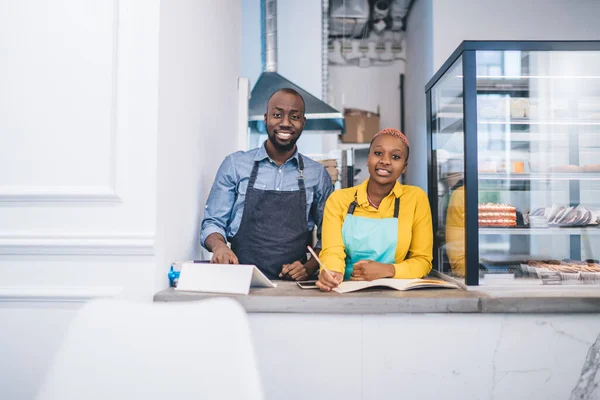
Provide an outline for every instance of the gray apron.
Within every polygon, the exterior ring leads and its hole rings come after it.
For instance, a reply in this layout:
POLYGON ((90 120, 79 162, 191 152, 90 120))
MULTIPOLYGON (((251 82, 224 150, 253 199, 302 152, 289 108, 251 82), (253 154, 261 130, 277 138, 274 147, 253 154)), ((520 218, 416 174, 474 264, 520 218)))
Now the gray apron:
POLYGON ((295 191, 260 190, 254 188, 260 162, 255 161, 248 184, 242 218, 238 232, 231 240, 231 247, 241 264, 254 264, 270 279, 278 279, 283 265, 297 261, 306 262, 306 247, 311 237, 306 216, 306 194, 305 183, 303 175, 304 165, 302 156, 298 154, 298 168, 299 172, 298 181, 299 190, 295 191))

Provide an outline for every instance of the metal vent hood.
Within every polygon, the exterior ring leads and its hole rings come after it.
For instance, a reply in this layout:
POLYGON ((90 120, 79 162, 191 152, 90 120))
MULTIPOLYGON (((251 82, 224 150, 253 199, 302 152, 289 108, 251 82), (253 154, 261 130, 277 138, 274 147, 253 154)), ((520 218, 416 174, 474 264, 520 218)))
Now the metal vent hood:
POLYGON ((307 118, 304 131, 316 131, 332 133, 344 133, 344 119, 341 113, 327 104, 277 73, 277 23, 276 0, 261 0, 261 31, 262 63, 263 71, 251 92, 249 103, 249 126, 253 132, 265 133, 264 117, 268 100, 272 93, 279 89, 286 88, 291 88, 297 91, 303 98, 305 102, 305 114, 307 118))

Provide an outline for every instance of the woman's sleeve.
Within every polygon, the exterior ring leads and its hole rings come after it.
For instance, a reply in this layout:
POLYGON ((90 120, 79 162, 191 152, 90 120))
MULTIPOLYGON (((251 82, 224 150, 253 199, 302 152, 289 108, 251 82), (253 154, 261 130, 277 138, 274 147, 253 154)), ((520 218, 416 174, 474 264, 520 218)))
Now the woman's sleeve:
POLYGON ((424 191, 420 191, 415 208, 414 218, 412 226, 412 238, 408 253, 408 258, 399 263, 394 264, 395 270, 395 279, 405 279, 420 278, 428 274, 432 267, 433 237, 432 218, 428 198, 424 191))
POLYGON ((340 192, 334 192, 328 199, 326 203, 323 217, 322 240, 322 249, 319 257, 327 269, 337 272, 344 273, 345 269, 345 248, 342 235, 342 228, 346 212, 343 205, 343 199, 340 192))
POLYGON ((457 277, 465 277, 465 241, 464 218, 464 189, 460 186, 452 195, 449 202, 446 221, 446 251, 451 267, 452 274, 457 277))

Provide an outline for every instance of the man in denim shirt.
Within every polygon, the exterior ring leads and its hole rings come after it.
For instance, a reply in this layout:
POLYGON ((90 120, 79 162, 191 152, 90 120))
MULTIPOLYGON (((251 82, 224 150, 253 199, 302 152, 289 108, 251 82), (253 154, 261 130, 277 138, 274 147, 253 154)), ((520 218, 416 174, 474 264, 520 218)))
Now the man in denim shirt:
POLYGON ((333 188, 331 179, 324 166, 299 153, 296 146, 305 124, 305 104, 301 96, 293 89, 282 89, 275 92, 269 100, 264 118, 269 139, 261 147, 245 152, 236 152, 226 157, 218 171, 206 204, 201 233, 201 244, 213 253, 212 263, 256 265, 267 277, 300 280, 306 279, 317 270, 318 264, 313 258, 307 261, 306 246, 311 244, 313 227, 318 226, 316 252, 320 250, 321 225, 325 203, 333 188), (231 241, 231 250, 227 245, 227 240, 231 241))

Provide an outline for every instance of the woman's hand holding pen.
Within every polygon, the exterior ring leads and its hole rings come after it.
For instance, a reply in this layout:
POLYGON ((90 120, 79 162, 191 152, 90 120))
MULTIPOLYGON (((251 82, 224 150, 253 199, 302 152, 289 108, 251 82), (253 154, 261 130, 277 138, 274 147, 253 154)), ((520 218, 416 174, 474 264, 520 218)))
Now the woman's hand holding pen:
POLYGON ((314 250, 308 245, 307 248, 311 254, 321 267, 321 270, 319 274, 319 278, 315 285, 321 290, 328 292, 335 288, 342 282, 343 278, 343 274, 338 272, 328 270, 322 262, 314 250))
POLYGON ((395 274, 395 269, 393 264, 386 264, 373 261, 369 260, 361 260, 354 264, 353 272, 350 280, 355 281, 370 281, 383 278, 393 278, 395 274))
POLYGON ((343 274, 341 273, 329 270, 322 270, 319 275, 319 278, 315 285, 322 291, 328 292, 339 286, 339 285, 343 279, 343 274))

